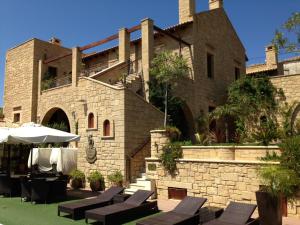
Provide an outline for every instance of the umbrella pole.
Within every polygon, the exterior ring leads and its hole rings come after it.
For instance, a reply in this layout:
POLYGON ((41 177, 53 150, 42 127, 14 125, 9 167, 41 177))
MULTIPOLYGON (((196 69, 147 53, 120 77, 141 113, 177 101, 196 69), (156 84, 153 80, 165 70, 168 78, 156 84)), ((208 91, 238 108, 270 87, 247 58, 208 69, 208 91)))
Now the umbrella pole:
POLYGON ((9 145, 7 145, 8 157, 8 175, 10 178, 11 170, 11 146, 9 145))
POLYGON ((33 145, 31 145, 30 154, 30 176, 32 175, 33 167, 32 169, 33 157, 33 145))

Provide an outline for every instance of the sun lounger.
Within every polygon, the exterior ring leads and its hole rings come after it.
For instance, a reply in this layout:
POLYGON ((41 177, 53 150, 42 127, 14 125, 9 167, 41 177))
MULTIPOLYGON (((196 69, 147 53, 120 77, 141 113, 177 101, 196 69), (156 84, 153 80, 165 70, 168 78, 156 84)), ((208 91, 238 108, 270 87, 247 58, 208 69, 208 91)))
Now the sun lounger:
POLYGON ((91 210, 86 211, 85 214, 86 219, 86 223, 88 223, 88 219, 96 220, 97 221, 102 222, 103 225, 114 225, 121 224, 129 220, 137 218, 151 212, 154 212, 158 210, 156 201, 148 202, 147 199, 154 193, 151 191, 139 190, 129 198, 123 203, 119 203, 108 206, 102 208, 91 210))
POLYGON ((138 222, 137 221, 136 225, 198 225, 199 223, 199 211, 202 206, 203 206, 207 199, 203 198, 193 197, 185 197, 177 206, 174 210, 155 216, 146 219, 138 222))
POLYGON ((220 217, 207 223, 204 224, 207 225, 233 225, 231 224, 238 225, 250 225, 259 224, 257 219, 251 219, 251 217, 257 206, 255 205, 243 203, 230 202, 230 203, 226 208, 220 217))
POLYGON ((120 187, 111 187, 103 193, 95 198, 91 199, 86 199, 79 201, 69 203, 61 204, 58 207, 58 216, 60 216, 60 212, 62 212, 70 214, 73 220, 82 219, 85 215, 85 211, 88 210, 97 208, 105 206, 111 204, 114 196, 123 192, 124 188, 120 187))

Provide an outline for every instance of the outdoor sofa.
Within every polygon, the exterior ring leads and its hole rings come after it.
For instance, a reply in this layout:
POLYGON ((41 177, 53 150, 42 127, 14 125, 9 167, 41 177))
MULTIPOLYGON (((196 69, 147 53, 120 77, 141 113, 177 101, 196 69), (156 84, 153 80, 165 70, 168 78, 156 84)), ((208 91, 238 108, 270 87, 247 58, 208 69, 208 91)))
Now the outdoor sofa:
POLYGON ((240 203, 234 202, 230 202, 220 217, 216 219, 210 221, 206 223, 203 224, 206 225, 233 225, 231 224, 238 225, 256 225, 260 224, 258 219, 252 219, 251 217, 257 206, 252 204, 240 203))
POLYGON ((58 215, 59 217, 61 212, 65 213, 70 214, 73 220, 81 219, 85 217, 85 211, 101 207, 106 206, 112 203, 113 198, 118 194, 122 193, 125 189, 121 187, 112 187, 107 190, 95 198, 90 199, 86 199, 79 201, 62 204, 58 205, 58 215))
POLYGON ((137 221, 136 225, 198 225, 199 223, 199 212, 200 208, 204 205, 204 203, 208 200, 204 198, 192 197, 187 196, 175 207, 172 211, 157 215, 138 222, 137 221))
POLYGON ((100 208, 86 211, 85 213, 86 223, 88 223, 88 219, 94 220, 102 223, 102 225, 116 225, 121 224, 130 220, 135 219, 148 214, 153 213, 158 211, 157 201, 147 201, 147 199, 155 192, 143 190, 139 190, 135 193, 124 202, 115 204, 100 208))

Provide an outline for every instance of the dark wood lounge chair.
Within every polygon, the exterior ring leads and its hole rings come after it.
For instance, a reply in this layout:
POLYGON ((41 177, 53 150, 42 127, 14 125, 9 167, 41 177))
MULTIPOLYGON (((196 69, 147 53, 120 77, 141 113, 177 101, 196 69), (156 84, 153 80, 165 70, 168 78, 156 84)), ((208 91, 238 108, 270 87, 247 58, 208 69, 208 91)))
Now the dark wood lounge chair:
POLYGON ((259 224, 258 219, 251 219, 251 217, 257 206, 255 205, 243 203, 230 202, 230 203, 226 208, 220 217, 207 223, 203 223, 206 225, 233 225, 231 224, 238 225, 255 225, 259 224))
POLYGON ((103 225, 116 225, 121 224, 128 221, 128 220, 135 219, 141 216, 145 215, 149 213, 155 212, 158 210, 156 201, 148 202, 147 199, 155 192, 142 190, 138 190, 137 192, 130 197, 123 203, 119 203, 108 206, 101 208, 86 211, 85 213, 86 223, 88 223, 88 219, 96 220, 97 221, 102 222, 103 225))
POLYGON ((199 212, 200 208, 204 205, 204 203, 208 200, 204 198, 192 197, 185 197, 174 210, 143 220, 136 223, 136 225, 198 225, 199 223, 199 212))
POLYGON ((62 204, 61 203, 58 207, 58 216, 60 216, 60 212, 64 212, 65 213, 70 214, 73 220, 81 219, 85 217, 85 211, 105 206, 111 204, 114 196, 123 192, 124 188, 120 187, 112 187, 107 190, 95 198, 91 199, 85 199, 80 201, 62 204))
POLYGON ((40 179, 35 178, 31 180, 31 203, 35 202, 35 203, 39 202, 43 202, 45 203, 47 202, 47 198, 49 191, 49 186, 44 178, 40 179))

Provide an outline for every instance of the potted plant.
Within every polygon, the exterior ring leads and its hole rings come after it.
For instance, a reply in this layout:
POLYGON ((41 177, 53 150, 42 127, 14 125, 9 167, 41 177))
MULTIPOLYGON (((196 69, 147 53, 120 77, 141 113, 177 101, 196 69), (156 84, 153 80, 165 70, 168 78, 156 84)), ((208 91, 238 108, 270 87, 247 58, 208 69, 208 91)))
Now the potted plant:
POLYGON ((97 171, 92 171, 94 172, 91 172, 87 179, 88 179, 89 184, 90 182, 90 187, 92 191, 102 191, 104 188, 104 179, 101 173, 97 171))
POLYGON ((84 187, 85 185, 85 175, 82 171, 75 169, 77 170, 73 170, 70 175, 71 179, 71 187, 74 189, 79 189, 84 187))
POLYGON ((260 221, 260 225, 282 225, 282 206, 281 201, 283 197, 287 198, 291 200, 295 197, 299 183, 299 178, 293 170, 286 168, 281 165, 270 165, 263 167, 259 170, 259 174, 264 184, 260 186, 260 190, 256 192, 256 196, 260 221))
POLYGON ((121 172, 122 171, 116 171, 112 173, 113 174, 108 175, 108 179, 112 184, 114 186, 118 186, 122 187, 123 186, 123 182, 124 178, 121 172))

